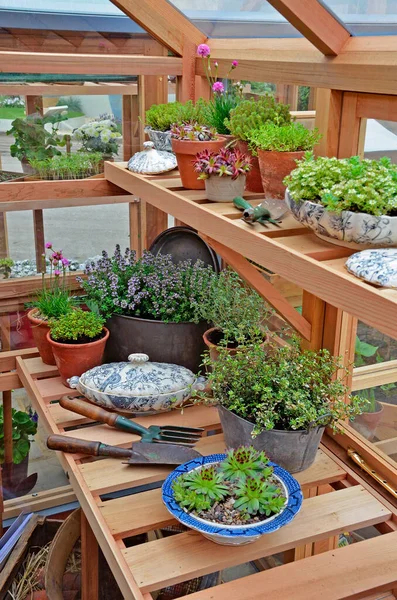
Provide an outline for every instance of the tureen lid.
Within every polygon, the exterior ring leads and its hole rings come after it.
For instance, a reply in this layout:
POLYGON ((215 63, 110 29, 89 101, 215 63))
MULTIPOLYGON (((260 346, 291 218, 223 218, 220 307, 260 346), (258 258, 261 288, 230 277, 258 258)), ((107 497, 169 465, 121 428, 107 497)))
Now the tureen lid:
POLYGON ((172 152, 160 151, 155 150, 153 142, 148 141, 143 143, 144 151, 135 153, 128 162, 128 170, 138 173, 147 174, 157 174, 167 172, 176 168, 177 164, 175 155, 172 152))
POLYGON ((150 362, 147 354, 132 354, 128 356, 128 362, 109 363, 91 369, 83 374, 78 383, 92 390, 114 395, 127 396, 142 396, 146 397, 172 393, 185 389, 194 383, 195 375, 188 369, 182 366, 168 363, 150 362))

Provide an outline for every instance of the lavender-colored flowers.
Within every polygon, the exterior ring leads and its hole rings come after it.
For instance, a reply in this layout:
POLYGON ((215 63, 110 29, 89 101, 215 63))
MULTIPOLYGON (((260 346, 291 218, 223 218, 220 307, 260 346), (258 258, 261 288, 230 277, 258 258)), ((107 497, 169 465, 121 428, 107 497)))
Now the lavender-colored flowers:
POLYGON ((218 93, 221 94, 223 93, 225 88, 224 87, 223 83, 219 81, 217 81, 212 85, 212 89, 214 93, 218 93))
POLYGON ((197 49, 197 54, 203 58, 209 57, 210 55, 210 49, 208 45, 206 44, 200 44, 197 49))
POLYGON ((216 276, 212 268, 199 261, 194 264, 187 260, 175 265, 169 255, 154 256, 149 252, 144 252, 142 258, 137 260, 134 250, 126 249, 123 255, 117 245, 114 254, 110 259, 104 251, 98 261, 87 264, 85 271, 87 277, 85 281, 78 279, 86 293, 90 302, 96 304, 101 314, 107 318, 114 313, 170 322, 198 322, 198 308, 212 281, 216 276))

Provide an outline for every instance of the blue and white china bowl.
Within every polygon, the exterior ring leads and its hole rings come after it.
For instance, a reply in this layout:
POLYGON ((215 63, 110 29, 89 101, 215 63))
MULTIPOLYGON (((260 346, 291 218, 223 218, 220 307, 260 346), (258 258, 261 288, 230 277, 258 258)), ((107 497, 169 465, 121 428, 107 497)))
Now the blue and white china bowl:
POLYGON ((95 367, 85 372, 79 377, 73 377, 68 380, 69 387, 79 390, 89 401, 112 410, 117 410, 137 415, 155 414, 180 407, 191 394, 193 389, 205 389, 205 379, 201 377, 197 379, 191 371, 183 366, 165 363, 150 362, 147 354, 132 354, 128 357, 129 362, 110 363, 95 367))
POLYGON ((171 136, 171 131, 160 131, 154 130, 150 127, 145 127, 145 131, 149 136, 151 142, 153 142, 155 149, 159 151, 164 151, 172 153, 171 136))
POLYGON ((167 478, 162 487, 162 498, 166 507, 173 517, 186 526, 199 532, 207 538, 216 543, 223 545, 242 545, 254 542, 262 535, 276 531, 291 521, 299 511, 302 505, 303 497, 299 483, 285 470, 272 462, 268 464, 274 467, 274 474, 277 478, 286 496, 286 502, 284 507, 279 513, 260 522, 242 526, 223 525, 208 521, 189 513, 175 501, 172 486, 173 481, 182 474, 200 468, 204 465, 220 462, 226 458, 227 454, 215 454, 197 458, 178 466, 167 478))
POLYGON ((355 249, 378 247, 397 247, 397 217, 383 216, 376 216, 364 213, 359 213, 348 211, 343 211, 339 214, 329 211, 322 205, 306 200, 294 201, 287 188, 285 195, 285 200, 294 217, 301 223, 311 229, 318 237, 335 244, 355 249))
POLYGON ((354 254, 349 257, 345 265, 348 271, 357 277, 367 282, 381 287, 392 288, 397 288, 397 249, 388 248, 384 249, 365 250, 354 254))

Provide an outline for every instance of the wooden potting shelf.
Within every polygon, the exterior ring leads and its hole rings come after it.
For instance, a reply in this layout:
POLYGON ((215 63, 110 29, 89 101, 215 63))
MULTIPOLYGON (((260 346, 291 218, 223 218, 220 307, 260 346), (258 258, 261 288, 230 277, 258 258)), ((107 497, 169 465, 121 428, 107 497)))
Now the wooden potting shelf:
MULTIPOLYGON (((324 241, 298 222, 289 214, 283 219, 280 227, 272 225, 266 227, 259 224, 249 225, 241 220, 241 212, 230 203, 209 202, 204 191, 183 189, 177 170, 166 176, 145 176, 129 172, 126 168, 126 163, 105 163, 105 178, 112 183, 197 230, 229 262, 222 250, 229 250, 266 268, 330 304, 347 312, 373 327, 392 337, 397 337, 397 291, 377 288, 362 281, 347 272, 344 265, 348 256, 352 254, 353 250, 324 241)), ((246 198, 256 204, 264 198, 258 194, 247 194, 246 198)))
MULTIPOLYGON (((305 499, 301 511, 289 525, 274 533, 262 536, 258 542, 241 547, 219 546, 192 531, 181 532, 169 537, 158 537, 153 533, 176 522, 162 505, 160 488, 141 491, 143 485, 161 483, 171 469, 165 467, 130 467, 115 459, 88 460, 76 455, 58 454, 87 520, 106 558, 125 599, 152 600, 152 591, 252 561, 261 569, 264 564, 262 558, 283 552, 286 564, 199 592, 184 596, 190 600, 261 600, 265 597, 283 600, 335 600, 345 598, 394 598, 392 591, 397 588, 397 533, 395 509, 323 446, 312 467, 296 475, 304 491, 305 499), (338 549, 338 535, 343 532, 350 532, 374 525, 383 535, 338 549), (128 547, 127 538, 139 534, 148 534, 146 542, 128 547), (118 497, 108 498, 113 492, 118 492, 118 497)), ((56 433, 128 447, 136 436, 93 423, 87 419, 62 408, 56 401, 71 390, 63 386, 55 368, 43 364, 40 358, 16 357, 16 370, 47 433, 56 433)), ((203 454, 224 451, 224 444, 216 409, 207 407, 189 407, 182 412, 176 411, 136 420, 145 424, 173 424, 204 427, 207 434, 197 446, 203 454)), ((84 598, 95 598, 96 566, 92 542, 85 533, 83 537, 83 570, 88 571, 92 585, 84 598)))

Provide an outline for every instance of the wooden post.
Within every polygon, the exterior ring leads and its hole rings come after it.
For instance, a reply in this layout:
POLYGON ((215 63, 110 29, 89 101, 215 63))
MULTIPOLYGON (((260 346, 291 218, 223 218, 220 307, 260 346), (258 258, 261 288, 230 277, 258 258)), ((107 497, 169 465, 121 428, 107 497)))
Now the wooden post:
POLYGON ((81 515, 81 542, 82 564, 82 600, 98 600, 99 590, 98 565, 99 555, 99 550, 97 541, 88 521, 82 510, 81 515))
POLYGON ((123 146, 123 160, 128 161, 131 157, 133 153, 133 134, 132 125, 133 103, 133 97, 129 95, 122 95, 122 124, 123 146))

